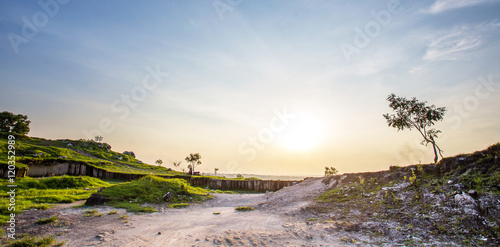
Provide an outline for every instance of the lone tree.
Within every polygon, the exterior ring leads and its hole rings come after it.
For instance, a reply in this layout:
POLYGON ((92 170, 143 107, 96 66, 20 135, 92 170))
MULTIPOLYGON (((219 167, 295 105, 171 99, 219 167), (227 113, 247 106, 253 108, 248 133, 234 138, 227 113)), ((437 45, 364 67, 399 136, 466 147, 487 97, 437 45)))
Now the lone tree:
POLYGON ((219 169, 220 168, 214 168, 214 172, 216 176, 217 174, 217 173, 219 169))
POLYGON ((421 144, 427 146, 430 142, 433 146, 435 158, 433 163, 437 163, 438 159, 438 154, 442 157, 442 151, 436 143, 437 134, 442 132, 430 127, 435 124, 436 121, 442 120, 446 111, 445 107, 436 108, 436 105, 426 106, 427 101, 419 102, 414 96, 411 100, 391 94, 387 99, 390 103, 389 105, 396 114, 384 114, 389 126, 396 128, 399 130, 410 129, 417 129, 424 139, 421 144))
POLYGON ((155 162, 158 166, 162 166, 160 165, 164 162, 160 159, 156 160, 155 162))
POLYGON ((178 168, 180 165, 182 161, 176 162, 174 160, 173 164, 175 168, 178 168))
POLYGON ((28 119, 27 115, 18 114, 16 115, 10 112, 6 111, 0 113, 0 132, 6 132, 15 133, 20 135, 24 135, 28 134, 30 130, 29 125, 32 122, 28 119))
POLYGON ((98 135, 94 137, 94 138, 96 142, 102 142, 103 138, 101 135, 98 135))
POLYGON ((201 165, 203 163, 199 160, 201 159, 201 155, 198 153, 194 153, 196 154, 191 153, 190 155, 185 158, 186 162, 187 162, 191 165, 188 166, 188 168, 191 168, 191 175, 193 174, 195 170, 195 166, 197 165, 201 165))
POLYGON ((338 171, 336 168, 332 167, 329 167, 331 168, 325 166, 325 177, 327 177, 335 175, 339 172, 338 171))

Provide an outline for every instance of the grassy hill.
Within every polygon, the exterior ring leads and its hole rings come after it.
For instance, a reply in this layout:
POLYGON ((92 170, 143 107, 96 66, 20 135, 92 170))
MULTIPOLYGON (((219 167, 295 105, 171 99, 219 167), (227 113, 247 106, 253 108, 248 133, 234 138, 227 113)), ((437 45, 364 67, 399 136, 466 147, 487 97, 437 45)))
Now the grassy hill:
MULTIPOLYGON (((170 171, 165 167, 149 165, 138 160, 130 154, 119 153, 112 150, 110 145, 106 143, 99 143, 92 140, 70 140, 66 139, 58 140, 50 140, 41 138, 22 136, 16 136, 15 150, 16 152, 16 167, 28 168, 28 164, 36 162, 37 163, 72 162, 83 162, 90 166, 103 169, 107 171, 114 172, 137 174, 170 175, 179 175, 182 173, 175 171, 170 171)), ((0 166, 7 166, 8 138, 7 140, 8 133, 0 133, 0 166)))

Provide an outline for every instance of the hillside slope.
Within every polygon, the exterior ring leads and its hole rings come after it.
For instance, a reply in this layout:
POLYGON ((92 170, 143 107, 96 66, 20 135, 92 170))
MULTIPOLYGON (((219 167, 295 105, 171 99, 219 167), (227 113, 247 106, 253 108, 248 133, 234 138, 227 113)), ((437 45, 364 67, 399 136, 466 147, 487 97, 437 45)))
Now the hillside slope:
MULTIPOLYGON (((181 174, 180 172, 172 171, 164 167, 149 165, 137 160, 133 155, 116 152, 111 150, 111 146, 106 143, 102 143, 91 140, 70 140, 66 139, 58 140, 50 140, 41 138, 21 136, 16 136, 15 148, 16 156, 16 166, 22 168, 29 168, 29 165, 34 164, 40 165, 67 162, 82 162, 88 165, 108 171, 113 172, 136 174, 175 175, 181 174)), ((7 158, 8 144, 7 133, 0 133, 0 166, 7 166, 7 158)))
POLYGON ((323 183, 328 189, 318 197, 315 203, 302 209, 307 218, 316 218, 333 225, 338 230, 361 233, 371 237, 367 239, 351 238, 348 242, 361 242, 384 245, 402 244, 408 246, 421 246, 430 244, 460 246, 499 246, 500 242, 500 142, 482 151, 446 158, 435 165, 414 165, 406 167, 392 167, 387 171, 337 175, 323 179, 323 183))

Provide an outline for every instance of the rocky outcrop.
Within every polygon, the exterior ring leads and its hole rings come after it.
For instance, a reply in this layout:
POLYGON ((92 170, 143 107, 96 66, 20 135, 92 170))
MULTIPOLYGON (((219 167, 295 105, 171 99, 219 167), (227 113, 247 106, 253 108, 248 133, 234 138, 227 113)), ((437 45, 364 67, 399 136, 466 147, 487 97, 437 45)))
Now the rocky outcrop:
POLYGON ((424 246, 428 245, 447 246, 500 246, 500 162, 498 158, 500 153, 500 144, 496 144, 483 151, 446 158, 437 164, 415 165, 404 167, 392 167, 387 171, 368 173, 344 174, 326 178, 321 182, 330 189, 319 197, 317 203, 303 210, 312 217, 332 222, 337 228, 347 231, 367 232, 375 240, 374 244, 383 246, 387 245, 424 246), (383 236, 390 239, 390 243, 377 240, 377 236, 383 236))

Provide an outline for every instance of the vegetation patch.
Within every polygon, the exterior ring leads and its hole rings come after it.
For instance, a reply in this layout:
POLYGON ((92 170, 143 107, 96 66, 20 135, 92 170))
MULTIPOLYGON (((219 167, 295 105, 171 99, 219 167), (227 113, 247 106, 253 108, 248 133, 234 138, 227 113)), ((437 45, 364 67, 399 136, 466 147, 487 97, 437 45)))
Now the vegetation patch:
POLYGON ((98 194, 103 196, 109 200, 109 205, 119 208, 124 208, 132 212, 144 212, 157 211, 150 207, 142 207, 139 205, 146 203, 158 203, 165 202, 162 197, 168 192, 173 193, 169 203, 178 203, 201 202, 212 198, 214 197, 207 192, 211 192, 205 189, 194 187, 189 184, 183 179, 166 179, 153 176, 147 176, 137 180, 120 184, 103 189, 98 194))
POLYGON ((57 242, 53 236, 39 237, 33 237, 29 235, 25 235, 20 238, 13 240, 7 241, 6 245, 4 246, 9 247, 43 247, 60 246, 64 245, 65 242, 57 242))
MULTIPOLYGON (((45 165, 51 165, 55 163, 72 162, 77 162, 108 171, 113 172, 136 174, 150 174, 170 176, 183 174, 180 172, 174 171, 162 166, 154 166, 146 164, 138 160, 130 154, 125 154, 112 151, 110 145, 106 143, 96 142, 92 140, 49 140, 41 138, 29 137, 25 136, 19 137, 16 136, 16 167, 28 169, 30 164, 45 165)), ((7 137, 0 139, 0 166, 7 166, 7 146, 8 148, 7 137)), ((11 133, 0 132, 0 135, 7 135, 11 133)))
POLYGON ((121 216, 120 214, 119 219, 128 220, 129 218, 130 217, 126 214, 122 215, 121 216))
MULTIPOLYGON (((70 203, 79 200, 84 200, 88 198, 101 187, 111 186, 111 185, 99 179, 85 176, 78 177, 74 176, 61 176, 38 179, 28 177, 16 179, 17 190, 16 191, 16 205, 14 213, 19 214, 26 210, 35 209, 44 210, 50 208, 52 203, 70 203)), ((6 197, 9 187, 7 187, 8 181, 5 179, 0 179, 0 193, 5 196, 0 199, 0 224, 6 223, 10 214, 14 212, 9 210, 9 202, 6 197)))
MULTIPOLYGON (((96 188, 110 186, 110 184, 101 180, 100 179, 86 176, 55 176, 57 177, 42 178, 40 179, 28 177, 20 178, 16 179, 17 188, 25 190, 28 189, 58 189, 81 188, 96 188)), ((3 181, 6 182, 6 180, 3 181)))
POLYGON ((98 210, 94 209, 95 210, 87 210, 82 212, 83 216, 88 217, 96 217, 96 216, 100 217, 104 214, 100 213, 98 213, 98 210))
POLYGON ((37 220, 36 223, 37 224, 41 225, 56 222, 58 221, 58 218, 55 216, 53 216, 49 218, 42 218, 37 220))
POLYGON ((187 203, 172 203, 174 204, 170 204, 169 207, 172 208, 184 208, 189 206, 189 204, 187 203))
POLYGON ((236 207, 235 210, 238 211, 250 211, 254 210, 254 208, 249 206, 243 206, 239 207, 236 207))
POLYGON ((330 222, 340 229, 347 231, 367 231, 375 238, 385 235, 389 235, 393 244, 397 243, 409 246, 422 246, 428 243, 440 242, 463 246, 498 246, 500 223, 497 218, 500 213, 497 202, 500 188, 500 144, 495 144, 485 150, 465 155, 460 155, 443 159, 438 164, 398 167, 392 166, 389 171, 366 173, 361 175, 351 174, 329 178, 329 184, 334 179, 333 187, 319 196, 316 203, 309 206, 303 210, 324 222, 330 222), (372 222, 365 226, 362 222, 372 222))

